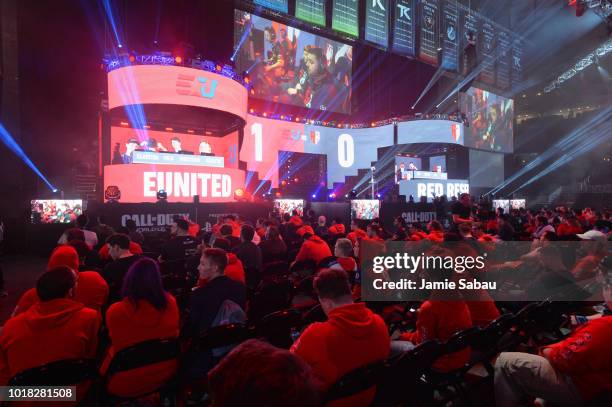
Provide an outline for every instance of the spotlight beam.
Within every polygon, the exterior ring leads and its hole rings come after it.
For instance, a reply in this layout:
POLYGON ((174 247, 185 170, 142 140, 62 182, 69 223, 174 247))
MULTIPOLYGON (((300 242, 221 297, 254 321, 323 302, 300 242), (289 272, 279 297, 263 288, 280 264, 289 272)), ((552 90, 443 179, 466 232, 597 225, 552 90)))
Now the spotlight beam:
POLYGON ((53 192, 57 192, 57 188, 50 183, 50 182, 42 173, 31 160, 19 145, 14 139, 5 127, 0 123, 0 138, 5 145, 16 155, 29 167, 30 167, 49 188, 53 192))
POLYGON ((229 60, 233 62, 235 60, 236 56, 250 32, 252 28, 253 24, 249 21, 247 28, 244 31, 239 42, 238 43, 235 48, 229 60))

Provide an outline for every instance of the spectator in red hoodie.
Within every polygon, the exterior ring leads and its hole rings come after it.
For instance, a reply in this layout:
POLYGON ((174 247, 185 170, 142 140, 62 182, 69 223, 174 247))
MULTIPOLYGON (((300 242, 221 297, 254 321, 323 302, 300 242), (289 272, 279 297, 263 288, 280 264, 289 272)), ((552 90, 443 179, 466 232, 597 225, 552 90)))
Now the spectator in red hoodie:
MULTIPOLYGON (((123 349, 142 342, 155 339, 176 338, 179 333, 179 312, 175 299, 163 289, 159 267, 154 260, 147 258, 141 258, 132 265, 124 279, 122 290, 122 300, 111 305, 106 314, 106 322, 111 344, 101 370, 104 376, 114 355, 123 349)), ((176 360, 171 360, 114 374, 107 383, 107 389, 110 394, 126 397, 132 397, 146 394, 157 389, 164 384, 176 374, 178 364, 176 360)))
MULTIPOLYGON (((583 405, 603 392, 612 392, 612 355, 612 316, 603 316, 578 327, 572 334, 563 341, 544 347, 539 355, 517 352, 502 352, 496 361, 494 378, 496 405, 501 407, 522 405, 528 403, 528 399, 537 397, 556 405, 565 406, 583 405)), ((608 274, 608 278, 604 285, 603 294, 609 309, 612 309, 612 275, 608 274)))
POLYGON ((563 222, 558 226, 557 231, 557 236, 567 236, 572 235, 581 234, 583 231, 580 224, 574 216, 565 218, 563 222))
POLYGON ((328 245, 325 241, 315 234, 311 226, 306 225, 297 230, 297 234, 302 237, 304 240, 296 257, 295 261, 313 260, 317 264, 323 259, 332 255, 331 251, 328 245))
POLYGON ((227 254, 227 264, 224 271, 224 275, 231 279, 239 282, 245 285, 245 273, 243 265, 240 259, 234 253, 230 252, 230 243, 227 239, 221 238, 214 238, 213 248, 218 248, 224 250, 227 254))
MULTIPOLYGON (((55 361, 80 358, 95 358, 101 317, 99 313, 74 300, 76 280, 76 273, 68 267, 60 266, 43 273, 38 279, 36 286, 37 295, 40 300, 25 312, 8 320, 4 327, 0 336, 0 384, 5 386, 14 375, 25 370, 47 364, 55 361)), ((87 386, 77 386, 77 400, 81 399, 87 386)))
POLYGON ((444 230, 440 222, 436 220, 433 220, 428 223, 427 227, 427 231, 429 232, 427 236, 427 239, 435 242, 443 242, 444 240, 444 230))
POLYGON ((267 343, 252 339, 239 345, 226 356, 221 361, 208 375, 208 382, 213 406, 233 407, 254 406, 277 407, 315 407, 319 406, 317 389, 311 369, 302 359, 283 349, 278 349, 267 343))
POLYGON ((360 227, 357 219, 352 219, 351 222, 350 226, 351 232, 348 233, 347 237, 351 242, 354 245, 356 241, 360 238, 367 238, 367 232, 360 228, 360 227))
POLYGON ((346 232, 345 226, 339 218, 334 218, 332 221, 332 225, 328 228, 329 233, 332 237, 336 237, 343 236, 346 232))
MULTIPOLYGON (((405 333, 400 336, 400 341, 409 341, 413 346, 429 340, 437 340, 444 342, 457 332, 472 327, 472 320, 468 307, 457 290, 439 290, 435 289, 431 291, 429 299, 420 306, 416 323, 416 331, 405 333)), ((471 349, 467 348, 457 352, 442 356, 435 361, 432 367, 436 370, 446 372, 460 368, 469 361, 471 349)), ((453 275, 454 271, 448 268, 429 269, 423 278, 427 281, 438 281, 451 280, 453 275)), ((442 249, 433 249, 429 255, 434 256, 453 256, 452 252, 442 249)), ((393 346, 394 350, 404 350, 411 349, 410 345, 402 347, 394 342, 393 346)))
MULTIPOLYGON (((65 266, 75 271, 78 283, 75 292, 74 300, 81 303, 87 307, 100 312, 108 300, 109 290, 108 285, 99 273, 92 271, 83 271, 79 272, 79 258, 75 249, 71 246, 65 245, 61 245, 54 250, 50 258, 47 267, 47 271, 60 266, 65 266)), ((40 301, 34 287, 25 292, 20 299, 13 313, 14 316, 26 311, 32 306, 40 301)))
MULTIPOLYGON (((323 310, 328 317, 328 321, 321 323, 314 323, 307 327, 290 350, 303 358, 311 367, 320 384, 321 390, 325 391, 344 375, 356 369, 384 359, 389 355, 390 341, 386 325, 382 319, 367 308, 364 303, 353 303, 348 278, 345 272, 341 270, 324 269, 317 274, 313 283, 323 310)), ((373 400, 375 389, 371 388, 353 396, 328 404, 328 406, 349 406, 353 407, 368 406, 373 400)))

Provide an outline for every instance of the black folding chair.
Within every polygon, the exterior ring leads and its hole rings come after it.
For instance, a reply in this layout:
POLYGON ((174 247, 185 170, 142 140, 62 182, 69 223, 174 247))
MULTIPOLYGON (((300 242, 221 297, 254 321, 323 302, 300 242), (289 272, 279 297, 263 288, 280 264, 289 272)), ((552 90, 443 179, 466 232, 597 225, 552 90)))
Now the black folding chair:
POLYGON ((18 373, 10 379, 9 386, 72 386, 90 380, 94 380, 99 376, 95 359, 67 359, 51 362, 44 365, 31 368, 18 373))
POLYGON ((432 340, 421 343, 412 349, 401 354, 393 358, 388 361, 389 367, 382 376, 378 386, 374 405, 379 406, 421 404, 419 405, 429 405, 431 400, 433 400, 433 391, 426 382, 421 379, 424 373, 428 371, 432 365, 443 352, 443 344, 436 340, 432 340))
MULTIPOLYGON (((117 352, 111 361, 105 378, 107 383, 118 373, 167 361, 177 360, 180 352, 179 343, 177 338, 168 338, 166 339, 155 339, 141 342, 117 352)), ((132 397, 126 397, 109 394, 110 397, 109 404, 114 404, 129 400, 137 399, 155 393, 174 395, 176 392, 176 383, 171 379, 168 383, 150 392, 132 397)))
POLYGON ((369 365, 358 368, 344 375, 332 385, 326 393, 324 398, 326 403, 352 396, 367 390, 377 385, 385 370, 389 368, 387 361, 380 361, 369 365))
POLYGON ((273 345, 282 348, 288 349, 293 344, 292 331, 300 327, 302 322, 301 314, 298 310, 292 309, 287 309, 280 311, 274 312, 263 317, 256 325, 256 329, 259 336, 264 338, 273 345))

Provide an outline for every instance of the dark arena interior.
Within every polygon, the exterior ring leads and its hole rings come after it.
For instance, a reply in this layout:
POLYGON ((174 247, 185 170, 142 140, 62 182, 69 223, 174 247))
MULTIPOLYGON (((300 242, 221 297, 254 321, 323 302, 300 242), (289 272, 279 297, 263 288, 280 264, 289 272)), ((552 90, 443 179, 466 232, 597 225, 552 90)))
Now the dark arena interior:
POLYGON ((612 0, 1 0, 0 17, 0 405, 284 407, 453 406, 612 406, 612 0))

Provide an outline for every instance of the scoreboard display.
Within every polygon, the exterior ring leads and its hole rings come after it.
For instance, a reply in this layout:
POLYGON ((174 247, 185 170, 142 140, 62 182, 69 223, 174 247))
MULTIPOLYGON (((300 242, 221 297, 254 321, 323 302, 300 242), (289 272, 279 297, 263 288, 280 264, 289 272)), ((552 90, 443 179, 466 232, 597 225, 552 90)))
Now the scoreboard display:
POLYGON ((416 0, 393 0, 394 7, 393 28, 393 34, 392 51, 398 54, 413 57, 416 55, 415 48, 415 9, 414 5, 416 0))
POLYGON ((365 25, 365 40, 373 43, 382 47, 387 48, 388 44, 388 34, 389 28, 388 24, 389 16, 389 0, 372 0, 367 2, 366 2, 365 25))
POLYGON ((333 0, 332 7, 332 29, 355 37, 359 37, 359 28, 358 24, 359 10, 358 12, 359 6, 358 0, 333 0))
POLYGON ((437 0, 422 0, 419 2, 420 22, 420 36, 418 58, 429 64, 438 65, 439 31, 439 4, 437 0))
POLYGON ((321 26, 325 26, 326 22, 326 0, 296 0, 295 16, 299 19, 313 24, 321 26))

